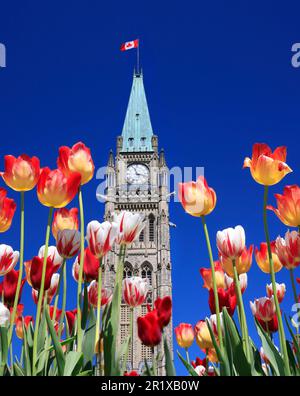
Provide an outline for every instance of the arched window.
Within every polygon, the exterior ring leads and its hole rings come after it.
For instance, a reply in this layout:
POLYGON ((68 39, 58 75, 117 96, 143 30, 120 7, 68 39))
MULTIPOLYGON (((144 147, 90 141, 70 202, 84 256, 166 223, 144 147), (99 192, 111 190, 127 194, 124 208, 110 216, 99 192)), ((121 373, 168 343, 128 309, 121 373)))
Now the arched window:
POLYGON ((144 242, 144 237, 145 233, 144 235, 144 230, 142 230, 139 236, 139 242, 144 242))
POLYGON ((132 277, 133 275, 133 269, 130 263, 125 263, 124 268, 123 275, 123 279, 128 277, 132 277))
POLYGON ((147 262, 142 268, 141 272, 141 276, 142 278, 146 278, 148 282, 149 286, 152 286, 152 271, 149 264, 147 262))
MULTIPOLYGON (((152 290, 153 279, 152 281, 152 268, 150 264, 146 262, 141 268, 141 277, 145 279, 147 279, 149 286, 149 291, 147 297, 145 301, 141 306, 141 316, 145 316, 148 311, 147 307, 148 303, 152 308, 153 299, 152 290)), ((152 361, 152 352, 151 348, 141 344, 141 354, 143 363, 146 359, 147 360, 150 365, 152 361)))
POLYGON ((149 217, 149 240, 150 242, 154 242, 155 240, 155 218, 153 214, 150 214, 149 217))
MULTIPOLYGON (((129 307, 125 304, 123 298, 121 303, 120 318, 120 342, 123 343, 126 339, 129 333, 130 323, 130 307, 129 307)), ((134 276, 133 275, 133 268, 131 264, 127 262, 124 264, 123 279, 134 276)), ((129 368, 130 367, 132 360, 132 348, 129 348, 127 360, 127 367, 129 364, 129 368)))

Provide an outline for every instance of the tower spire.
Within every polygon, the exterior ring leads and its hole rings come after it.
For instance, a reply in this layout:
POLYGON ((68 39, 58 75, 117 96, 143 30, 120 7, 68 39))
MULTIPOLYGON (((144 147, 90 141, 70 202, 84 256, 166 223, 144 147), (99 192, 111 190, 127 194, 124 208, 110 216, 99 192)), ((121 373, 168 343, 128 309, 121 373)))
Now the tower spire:
POLYGON ((153 152, 152 141, 153 132, 148 107, 143 81, 143 76, 142 72, 134 70, 133 81, 129 100, 125 119, 122 132, 123 142, 122 152, 141 152, 139 151, 149 152, 153 152))

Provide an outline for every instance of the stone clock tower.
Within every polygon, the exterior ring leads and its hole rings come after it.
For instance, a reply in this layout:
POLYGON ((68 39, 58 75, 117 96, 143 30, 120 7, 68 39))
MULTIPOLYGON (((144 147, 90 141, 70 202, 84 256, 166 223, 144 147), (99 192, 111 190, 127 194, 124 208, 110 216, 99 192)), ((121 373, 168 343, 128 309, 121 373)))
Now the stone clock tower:
MULTIPOLYGON (((136 322, 137 317, 146 314, 148 303, 151 307, 156 298, 172 294, 171 265, 170 249, 168 172, 163 149, 158 153, 158 138, 153 132, 143 82, 143 74, 134 72, 133 82, 122 133, 117 139, 116 156, 111 150, 106 173, 107 182, 105 212, 105 220, 111 220, 111 213, 123 210, 145 213, 146 225, 138 240, 128 249, 124 269, 124 277, 137 276, 147 278, 150 288, 146 303, 135 309, 132 347, 128 355, 127 370, 143 371, 145 359, 152 365, 153 356, 161 356, 158 366, 160 375, 164 375, 164 360, 162 346, 157 347, 154 351, 150 348, 142 345, 138 338, 136 322)), ((115 278, 118 252, 114 250, 106 257, 104 279, 105 287, 113 288, 115 278)), ((130 310, 126 305, 122 303, 120 322, 120 342, 124 341, 129 330, 130 310)), ((172 323, 164 330, 172 352, 172 323)))

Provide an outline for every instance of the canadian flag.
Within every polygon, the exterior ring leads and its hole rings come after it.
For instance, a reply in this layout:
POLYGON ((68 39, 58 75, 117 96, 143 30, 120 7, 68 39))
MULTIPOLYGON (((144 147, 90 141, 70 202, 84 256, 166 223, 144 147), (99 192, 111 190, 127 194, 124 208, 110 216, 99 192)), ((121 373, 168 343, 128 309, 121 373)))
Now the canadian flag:
POLYGON ((120 48, 121 51, 125 51, 133 48, 137 48, 139 44, 139 40, 137 39, 135 40, 123 43, 120 48))

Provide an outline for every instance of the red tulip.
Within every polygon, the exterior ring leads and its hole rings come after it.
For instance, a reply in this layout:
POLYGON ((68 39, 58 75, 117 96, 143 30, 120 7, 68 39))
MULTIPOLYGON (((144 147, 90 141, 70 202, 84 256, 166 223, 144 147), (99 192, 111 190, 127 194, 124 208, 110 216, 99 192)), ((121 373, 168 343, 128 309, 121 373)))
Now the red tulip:
POLYGON ((138 335, 142 343, 147 346, 152 347, 157 346, 161 341, 162 335, 161 324, 160 326, 157 310, 153 310, 148 312, 144 317, 138 317, 137 321, 138 331, 138 335))
POLYGON ((43 168, 40 177, 37 187, 37 193, 39 201, 44 205, 48 207, 61 208, 69 204, 73 199, 77 193, 80 185, 81 177, 78 172, 71 173, 67 176, 59 169, 52 170, 52 171, 48 168, 43 168))
POLYGON ((163 298, 157 298, 155 302, 154 303, 155 308, 157 311, 159 323, 162 329, 168 325, 170 321, 172 312, 172 302, 170 297, 168 296, 167 296, 163 298))
MULTIPOLYGON (((20 272, 13 269, 5 275, 3 281, 0 285, 0 295, 4 294, 4 302, 8 307, 13 306, 17 287, 19 273, 20 272)), ((21 286, 18 304, 19 302, 21 297, 22 289, 24 285, 26 279, 24 278, 21 283, 21 286)))
POLYGON ((6 231, 10 228, 12 221, 16 208, 16 204, 14 200, 6 197, 7 196, 7 192, 4 188, 0 188, 0 233, 6 231))
MULTIPOLYGON (((98 278, 99 260, 93 255, 88 247, 86 247, 84 253, 84 268, 83 268, 85 280, 86 282, 90 282, 93 280, 97 280, 98 278)), ((78 281, 80 262, 80 253, 73 264, 73 278, 77 281, 78 281)))
POLYGON ((90 149, 85 146, 82 142, 78 142, 71 148, 65 146, 59 147, 59 156, 57 162, 58 168, 68 177, 72 172, 76 172, 80 173, 81 177, 81 185, 85 184, 92 179, 94 172, 94 164, 91 156, 90 149))
POLYGON ((198 357, 196 357, 196 360, 191 362, 191 366, 192 364, 193 368, 196 368, 198 366, 202 366, 206 367, 207 363, 207 359, 205 358, 201 359, 198 357))
POLYGON ((268 322, 264 321, 257 316, 255 316, 258 321, 264 330, 269 332, 272 333, 277 332, 278 330, 278 321, 277 316, 278 315, 274 314, 271 320, 267 321, 268 322))
MULTIPOLYGON (((51 303, 53 298, 56 294, 58 287, 59 280, 60 276, 58 273, 54 273, 52 276, 51 280, 50 287, 47 291, 47 303, 49 304, 51 303)), ((38 290, 35 290, 33 287, 32 289, 32 297, 35 304, 39 303, 38 302, 38 290)))
POLYGON ((76 208, 66 209, 68 208, 62 208, 55 211, 54 214, 52 225, 52 234, 56 240, 58 231, 61 231, 65 229, 74 230, 78 230, 79 228, 78 213, 78 209, 76 208))
MULTIPOLYGON (((31 283, 33 288, 36 290, 40 290, 42 278, 43 263, 43 259, 37 256, 36 256, 32 259, 31 263, 30 274, 29 273, 31 283)), ((58 264, 54 264, 50 257, 47 258, 46 267, 45 282, 44 287, 44 291, 47 291, 50 287, 53 274, 59 269, 59 265, 58 264)))
POLYGON ((28 191, 33 189, 36 185, 39 179, 40 173, 40 160, 36 157, 31 158, 24 154, 17 158, 11 155, 7 155, 4 157, 5 163, 5 171, 0 173, 3 179, 7 185, 11 188, 16 191, 28 191))
MULTIPOLYGON (((219 303, 220 310, 221 312, 224 307, 226 307, 229 315, 233 316, 236 306, 237 302, 237 298, 235 292, 235 287, 233 282, 230 287, 226 290, 222 288, 217 288, 219 303)), ((209 294, 209 306, 212 314, 215 314, 216 312, 215 302, 213 289, 210 289, 209 294)))
POLYGON ((130 372, 126 372, 125 371, 124 376, 139 376, 139 375, 136 371, 132 371, 130 372))
POLYGON ((66 316, 69 332, 69 334, 72 334, 76 320, 77 314, 77 309, 73 309, 75 310, 67 311, 66 312, 66 316))

